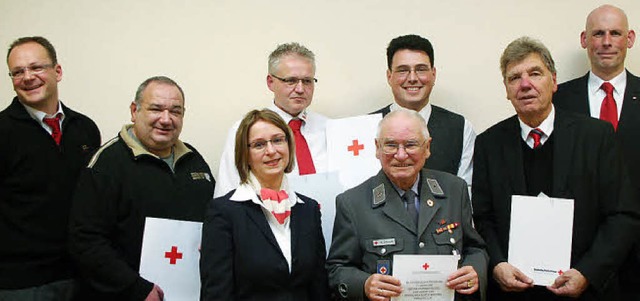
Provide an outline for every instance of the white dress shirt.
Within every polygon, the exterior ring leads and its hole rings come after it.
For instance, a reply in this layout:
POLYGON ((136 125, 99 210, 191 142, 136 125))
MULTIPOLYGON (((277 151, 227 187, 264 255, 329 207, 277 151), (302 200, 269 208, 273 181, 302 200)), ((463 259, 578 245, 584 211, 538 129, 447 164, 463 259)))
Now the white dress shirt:
MULTIPOLYGON (((547 117, 537 128, 543 132, 543 135, 541 135, 540 144, 544 145, 552 133, 554 129, 555 109, 552 105, 552 109, 547 117)), ((534 146, 534 140, 529 134, 533 128, 524 123, 519 117, 518 119, 521 129, 521 137, 527 144, 532 150, 534 146)))
MULTIPOLYGON (((287 124, 292 119, 296 117, 303 121, 301 132, 305 138, 309 147, 312 159, 315 167, 316 173, 328 172, 328 163, 326 133, 326 123, 328 118, 322 115, 305 110, 297 116, 291 116, 273 104, 268 109, 277 113, 287 124)), ((235 137, 240 121, 237 121, 229 130, 222 154, 219 163, 219 169, 214 193, 214 197, 220 197, 239 186, 240 179, 235 164, 235 137)), ((298 168, 298 164, 296 163, 291 173, 297 175, 299 174, 298 168)))
MULTIPOLYGON (((257 194, 260 190, 259 183, 251 173, 250 177, 252 181, 246 184, 243 184, 237 187, 233 195, 231 196, 230 201, 242 202, 246 201, 250 201, 260 206, 263 212, 271 230, 288 264, 289 272, 291 272, 292 263, 291 242, 291 233, 290 222, 291 218, 286 219, 285 224, 280 224, 274 216, 259 198, 257 194)), ((296 203, 305 203, 299 198, 298 198, 294 190, 289 187, 286 175, 283 178, 282 189, 286 191, 289 197, 288 201, 291 207, 295 206, 296 203)))
POLYGON ((35 109, 31 107, 26 105, 21 102, 24 107, 32 118, 38 122, 42 128, 46 130, 49 135, 53 134, 52 133, 52 129, 48 125, 44 123, 43 118, 54 118, 56 115, 61 114, 60 122, 60 131, 62 134, 62 123, 65 117, 62 107, 58 101, 58 111, 52 115, 49 115, 44 112, 35 109))
MULTIPOLYGON (((473 161, 473 156, 476 134, 473 129, 471 123, 463 116, 464 120, 463 141, 463 145, 462 152, 458 169, 457 176, 464 179, 470 187, 472 183, 473 161)), ((431 105, 429 102, 419 113, 425 120, 428 124, 432 109, 431 105)), ((390 107, 390 111, 394 111, 401 107, 394 102, 390 107)))
MULTIPOLYGON (((606 95, 605 91, 601 89, 601 86, 605 81, 600 78, 592 72, 590 70, 588 81, 588 92, 590 113, 591 117, 599 119, 600 117, 600 112, 602 103, 606 95)), ((613 96, 616 104, 618 120, 620 118, 627 80, 627 74, 625 70, 608 82, 612 84, 614 88, 613 96)))

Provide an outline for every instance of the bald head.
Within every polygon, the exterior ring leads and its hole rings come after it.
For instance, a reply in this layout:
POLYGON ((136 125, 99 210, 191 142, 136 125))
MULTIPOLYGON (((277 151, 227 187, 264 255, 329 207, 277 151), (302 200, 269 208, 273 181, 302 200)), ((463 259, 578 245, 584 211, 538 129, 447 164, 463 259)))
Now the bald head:
POLYGON ((624 61, 626 57, 627 49, 632 47, 635 41, 635 32, 629 29, 628 20, 624 11, 617 7, 610 5, 603 5, 593 10, 588 16, 585 25, 585 29, 581 34, 581 46, 587 50, 588 56, 591 63, 592 72, 604 80, 609 80, 624 71, 624 61))
POLYGON ((625 29, 628 29, 628 20, 625 12, 621 9, 613 5, 605 4, 591 11, 586 20, 585 29, 588 30, 593 27, 594 22, 596 22, 602 18, 609 18, 613 17, 620 18, 625 29))

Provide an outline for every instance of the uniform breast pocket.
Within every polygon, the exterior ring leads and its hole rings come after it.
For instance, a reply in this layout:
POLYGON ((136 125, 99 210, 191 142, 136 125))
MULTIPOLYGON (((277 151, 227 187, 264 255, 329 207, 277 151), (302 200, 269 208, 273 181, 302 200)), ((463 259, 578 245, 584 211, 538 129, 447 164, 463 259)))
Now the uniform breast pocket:
POLYGON ((437 248, 438 254, 453 254, 454 249, 459 255, 462 248, 462 229, 453 229, 451 234, 448 230, 441 233, 433 233, 432 235, 437 248))
POLYGON ((365 271, 372 273, 376 272, 377 266, 380 262, 385 261, 389 263, 392 259, 394 254, 399 254, 403 252, 404 248, 404 243, 402 239, 394 238, 382 238, 378 239, 366 239, 361 242, 364 246, 363 262, 365 271))

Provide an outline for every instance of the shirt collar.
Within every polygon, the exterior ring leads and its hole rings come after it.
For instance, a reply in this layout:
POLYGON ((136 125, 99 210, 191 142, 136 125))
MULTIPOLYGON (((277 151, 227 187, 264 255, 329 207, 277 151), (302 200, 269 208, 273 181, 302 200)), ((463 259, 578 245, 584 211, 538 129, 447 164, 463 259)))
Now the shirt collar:
MULTIPOLYGON (((624 87, 626 86, 627 76, 627 72, 625 70, 607 82, 611 83, 614 88, 614 94, 621 96, 621 91, 624 91, 624 87)), ((597 76, 591 71, 589 71, 588 83, 588 87, 590 95, 594 95, 600 89, 602 85, 605 81, 597 76)))
MULTIPOLYGON (((258 197, 258 195, 261 189, 261 186, 258 181, 254 174, 250 172, 249 177, 247 183, 242 183, 235 191, 230 198, 231 201, 242 202, 247 201, 251 201, 254 203, 264 207, 263 203, 262 203, 258 197)), ((287 193, 292 207, 297 203, 305 203, 297 195, 291 187, 288 182, 287 176, 285 174, 281 186, 281 190, 285 190, 287 193)))
MULTIPOLYGON (((554 129, 555 109, 552 104, 552 109, 546 119, 542 121, 542 122, 537 128, 543 132, 542 138, 543 144, 552 133, 554 129)), ((527 141, 529 134, 533 128, 524 123, 519 117, 518 119, 521 130, 521 136, 524 141, 527 141)))
MULTIPOLYGON (((418 178, 417 176, 416 180, 410 189, 413 191, 416 196, 419 196, 418 187, 418 185, 420 181, 420 173, 418 173, 418 178)), ((402 198, 403 194, 404 196, 405 191, 400 188, 390 181, 394 188, 402 198)))
POLYGON ((59 114, 60 114, 60 121, 61 123, 64 119, 65 115, 62 109, 62 106, 60 100, 58 103, 58 108, 57 112, 52 115, 49 115, 44 112, 40 111, 29 106, 21 102, 20 102, 32 118, 40 123, 43 123, 43 118, 52 118, 59 114))
POLYGON ((296 116, 293 116, 281 109, 277 106, 275 104, 275 99, 274 102, 269 108, 271 110, 275 112, 282 117, 284 121, 288 124, 291 119, 297 118, 303 121, 303 123, 306 123, 307 118, 308 114, 306 109, 304 110, 296 116))
MULTIPOLYGON (((432 107, 430 103, 427 103, 427 104, 419 113, 425 120, 427 122, 429 121, 430 115, 432 111, 432 107)), ((390 111, 392 111, 392 112, 397 110, 402 107, 400 106, 395 102, 390 105, 390 111)))
MULTIPOLYGON (((160 157, 148 151, 135 135, 129 133, 129 129, 132 129, 133 124, 127 124, 122 127, 120 133, 120 137, 132 151, 135 158, 141 155, 148 155, 156 158, 161 159, 160 157)), ((173 147, 174 157, 174 164, 183 156, 191 152, 192 152, 181 140, 177 140, 173 147)))

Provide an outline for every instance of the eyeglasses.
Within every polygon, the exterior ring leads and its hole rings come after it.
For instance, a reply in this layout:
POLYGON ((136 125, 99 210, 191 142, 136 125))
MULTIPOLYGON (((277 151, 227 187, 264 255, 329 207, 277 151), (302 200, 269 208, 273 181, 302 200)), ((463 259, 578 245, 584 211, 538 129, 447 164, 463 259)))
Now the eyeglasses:
POLYGON ((401 147, 402 147, 407 154, 413 154, 417 153, 426 142, 426 140, 421 142, 414 140, 409 140, 403 143, 398 143, 392 140, 382 142, 382 149, 383 153, 391 155, 392 154, 396 154, 401 147))
POLYGON ((258 151, 264 151, 267 147, 268 143, 272 143, 272 146, 277 147, 283 146, 287 144, 287 140, 286 136, 278 136, 268 140, 262 140, 262 139, 251 142, 247 145, 252 149, 258 151))
POLYGON ((301 85, 309 87, 314 85, 318 80, 315 78, 302 78, 292 77, 282 78, 277 76, 273 74, 271 74, 271 76, 283 82, 288 86, 292 87, 297 85, 300 81, 303 84, 301 85))
POLYGON ((22 68, 9 72, 8 74, 11 78, 15 80, 24 78, 25 75, 28 70, 31 74, 40 74, 44 72, 47 68, 50 68, 54 66, 54 64, 44 64, 42 65, 34 65, 27 67, 22 68))
POLYGON ((432 68, 426 65, 419 65, 414 68, 411 68, 407 66, 401 66, 399 67, 395 70, 393 72, 402 78, 406 78, 412 71, 414 71, 418 77, 423 77, 427 76, 432 69, 432 68))

